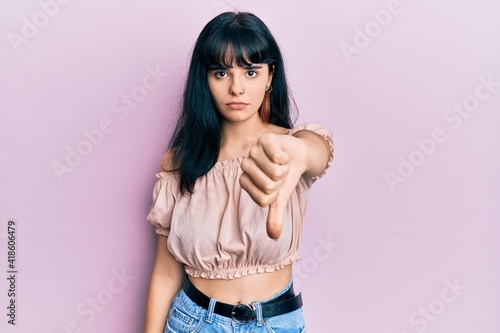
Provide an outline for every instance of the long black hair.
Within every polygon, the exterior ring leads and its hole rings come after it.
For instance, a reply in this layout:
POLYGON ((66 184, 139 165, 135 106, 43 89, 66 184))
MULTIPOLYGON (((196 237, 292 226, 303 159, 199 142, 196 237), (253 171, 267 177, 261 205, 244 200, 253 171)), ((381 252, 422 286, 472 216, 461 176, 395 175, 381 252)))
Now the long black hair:
POLYGON ((283 59, 278 44, 265 24, 256 15, 245 12, 227 12, 219 15, 210 21, 204 28, 197 39, 192 53, 188 75, 183 95, 181 111, 169 145, 172 152, 172 160, 173 164, 180 175, 180 189, 183 194, 186 190, 192 194, 197 179, 207 173, 217 163, 221 138, 221 117, 214 104, 209 88, 207 78, 208 71, 213 67, 232 67, 233 62, 240 66, 248 65, 252 63, 266 63, 273 72, 272 91, 270 95, 270 123, 286 128, 292 128, 291 105, 295 106, 289 92, 285 75, 283 59))

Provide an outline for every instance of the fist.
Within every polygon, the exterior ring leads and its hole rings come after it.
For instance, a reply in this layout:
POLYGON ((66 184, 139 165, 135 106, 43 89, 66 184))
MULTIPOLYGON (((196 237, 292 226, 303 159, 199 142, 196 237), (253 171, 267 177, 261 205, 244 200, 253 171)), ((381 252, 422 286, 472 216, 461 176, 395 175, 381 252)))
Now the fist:
POLYGON ((268 133, 261 136, 255 146, 251 148, 248 156, 243 159, 241 166, 243 172, 240 178, 240 184, 244 190, 248 192, 250 196, 256 203, 262 207, 269 207, 266 225, 268 236, 274 239, 278 239, 282 230, 283 218, 288 201, 307 165, 307 146, 302 140, 289 135, 281 135, 272 133, 268 133))

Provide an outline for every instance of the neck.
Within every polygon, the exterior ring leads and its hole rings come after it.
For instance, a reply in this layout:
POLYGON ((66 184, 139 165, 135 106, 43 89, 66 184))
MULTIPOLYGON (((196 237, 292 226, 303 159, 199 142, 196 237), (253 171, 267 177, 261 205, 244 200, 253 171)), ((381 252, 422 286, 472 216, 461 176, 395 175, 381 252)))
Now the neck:
POLYGON ((258 116, 243 122, 228 122, 226 121, 222 123, 222 127, 221 146, 220 151, 225 154, 241 156, 247 154, 249 149, 254 145, 255 145, 258 139, 266 127, 266 125, 258 116))

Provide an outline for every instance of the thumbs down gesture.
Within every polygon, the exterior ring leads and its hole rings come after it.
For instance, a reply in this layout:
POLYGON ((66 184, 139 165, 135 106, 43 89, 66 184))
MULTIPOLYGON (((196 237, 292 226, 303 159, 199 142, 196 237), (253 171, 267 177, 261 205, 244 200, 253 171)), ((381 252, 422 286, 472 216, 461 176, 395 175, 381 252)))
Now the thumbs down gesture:
POLYGON ((243 172, 240 178, 240 184, 244 190, 248 192, 250 196, 256 203, 262 207, 269 207, 266 224, 268 236, 273 239, 278 239, 282 231, 284 214, 290 197, 302 175, 306 170, 309 158, 308 145, 302 140, 290 135, 283 135, 271 133, 266 133, 260 137, 256 145, 250 149, 249 155, 243 159, 241 166, 243 172))

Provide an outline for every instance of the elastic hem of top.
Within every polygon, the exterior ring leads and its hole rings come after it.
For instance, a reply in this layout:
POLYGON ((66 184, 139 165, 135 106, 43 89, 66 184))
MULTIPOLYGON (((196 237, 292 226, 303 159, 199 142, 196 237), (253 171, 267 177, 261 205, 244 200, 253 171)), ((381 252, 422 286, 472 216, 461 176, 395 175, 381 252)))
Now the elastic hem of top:
POLYGON ((235 279, 254 274, 272 272, 277 271, 292 263, 300 260, 300 256, 298 254, 291 257, 287 258, 281 262, 276 264, 270 265, 263 265, 246 267, 240 268, 228 269, 206 270, 200 270, 189 266, 185 266, 185 270, 188 275, 194 277, 199 277, 209 279, 235 279))

